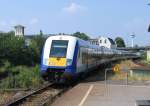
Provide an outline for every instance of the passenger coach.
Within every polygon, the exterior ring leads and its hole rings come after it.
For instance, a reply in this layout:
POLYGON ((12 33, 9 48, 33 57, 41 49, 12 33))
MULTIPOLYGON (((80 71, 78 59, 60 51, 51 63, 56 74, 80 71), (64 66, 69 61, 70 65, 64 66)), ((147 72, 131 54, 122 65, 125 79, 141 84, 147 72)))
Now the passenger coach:
POLYGON ((83 75, 81 74, 87 73, 88 70, 94 68, 101 63, 102 59, 111 58, 115 56, 120 56, 124 55, 120 51, 112 49, 105 48, 94 45, 92 45, 87 41, 85 41, 75 37, 66 35, 60 35, 56 36, 52 36, 47 39, 44 46, 43 51, 41 65, 41 72, 44 79, 51 81, 56 81, 60 82, 69 81, 75 78, 80 74, 83 75))

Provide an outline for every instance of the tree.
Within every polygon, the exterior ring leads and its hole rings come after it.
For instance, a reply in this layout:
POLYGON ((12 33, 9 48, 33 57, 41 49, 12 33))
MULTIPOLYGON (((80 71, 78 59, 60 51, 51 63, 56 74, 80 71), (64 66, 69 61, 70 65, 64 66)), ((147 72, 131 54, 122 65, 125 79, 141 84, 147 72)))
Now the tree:
POLYGON ((84 33, 79 32, 75 32, 75 33, 71 35, 74 36, 84 40, 89 40, 91 38, 89 36, 84 33))
POLYGON ((125 43, 123 39, 124 38, 118 37, 115 39, 115 41, 117 45, 117 47, 126 47, 125 43))
POLYGON ((40 35, 43 36, 43 32, 44 31, 40 30, 40 35))
POLYGON ((6 33, 2 32, 0 34, 0 66, 4 65, 3 64, 3 61, 8 61, 13 65, 25 65, 32 66, 38 63, 40 63, 40 59, 43 46, 46 39, 42 34, 37 34, 39 35, 35 36, 31 39, 31 43, 27 46, 26 45, 25 39, 22 37, 16 37, 13 31, 11 31, 6 33))
POLYGON ((28 55, 28 51, 26 50, 24 44, 25 46, 25 43, 24 38, 20 37, 16 37, 14 36, 14 32, 9 32, 7 33, 0 33, 0 52, 1 50, 0 56, 1 60, 0 61, 7 60, 13 64, 14 65, 27 64, 31 61, 26 58, 30 56, 26 55, 27 53, 28 55))
POLYGON ((40 63, 40 59, 41 57, 42 51, 44 44, 44 43, 46 40, 46 38, 41 35, 36 35, 38 36, 34 36, 31 40, 31 43, 30 43, 29 47, 32 51, 33 56, 32 54, 33 62, 36 63, 40 63))

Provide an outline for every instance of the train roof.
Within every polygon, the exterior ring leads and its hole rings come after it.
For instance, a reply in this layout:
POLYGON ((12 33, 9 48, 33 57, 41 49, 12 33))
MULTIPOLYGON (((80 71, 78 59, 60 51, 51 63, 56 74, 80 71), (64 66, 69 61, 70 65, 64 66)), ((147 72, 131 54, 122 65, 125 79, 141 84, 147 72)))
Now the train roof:
POLYGON ((63 37, 67 37, 69 39, 74 39, 79 42, 80 45, 83 46, 93 48, 103 48, 97 45, 93 45, 89 43, 91 42, 83 40, 79 38, 69 35, 53 35, 55 36, 51 36, 46 39, 54 38, 63 37))

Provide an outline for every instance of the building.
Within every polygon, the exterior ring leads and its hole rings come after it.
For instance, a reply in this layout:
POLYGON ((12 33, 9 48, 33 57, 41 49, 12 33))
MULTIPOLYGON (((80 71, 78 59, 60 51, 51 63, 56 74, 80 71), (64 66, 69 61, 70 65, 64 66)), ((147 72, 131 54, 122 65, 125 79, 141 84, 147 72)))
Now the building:
POLYGON ((96 39, 89 39, 90 44, 97 45, 99 45, 98 38, 94 38, 96 39))
POLYGON ((115 43, 111 38, 107 37, 101 37, 103 36, 100 37, 95 39, 91 39, 89 40, 91 44, 99 45, 100 46, 108 48, 112 48, 115 49, 117 47, 115 43))
POLYGON ((150 61, 150 50, 148 50, 147 53, 147 61, 150 61))
MULTIPOLYGON (((15 36, 19 37, 23 37, 25 39, 26 45, 29 45, 31 42, 31 38, 32 40, 35 36, 36 37, 37 34, 27 35, 26 36, 24 32, 25 26, 21 25, 16 25, 15 27, 14 25, 15 31, 15 36)), ((56 35, 54 34, 44 34, 43 36, 45 39, 49 37, 49 36, 56 35)))
POLYGON ((16 25, 15 27, 14 25, 15 31, 15 36, 23 37, 24 35, 24 31, 25 27, 21 25, 16 25))

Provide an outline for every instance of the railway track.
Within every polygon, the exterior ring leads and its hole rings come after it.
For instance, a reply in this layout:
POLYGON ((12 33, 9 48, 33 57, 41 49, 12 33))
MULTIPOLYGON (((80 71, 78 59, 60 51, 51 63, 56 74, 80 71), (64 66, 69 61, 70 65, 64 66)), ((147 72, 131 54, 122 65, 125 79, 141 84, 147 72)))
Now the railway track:
POLYGON ((42 87, 36 90, 32 91, 26 95, 23 96, 17 99, 11 101, 3 105, 4 106, 43 106, 49 104, 51 104, 57 96, 61 95, 61 94, 67 90, 68 89, 64 87, 60 88, 59 87, 57 88, 54 87, 54 84, 47 84, 42 87))

